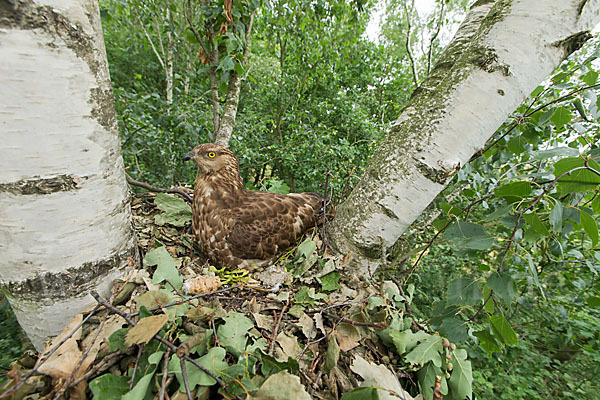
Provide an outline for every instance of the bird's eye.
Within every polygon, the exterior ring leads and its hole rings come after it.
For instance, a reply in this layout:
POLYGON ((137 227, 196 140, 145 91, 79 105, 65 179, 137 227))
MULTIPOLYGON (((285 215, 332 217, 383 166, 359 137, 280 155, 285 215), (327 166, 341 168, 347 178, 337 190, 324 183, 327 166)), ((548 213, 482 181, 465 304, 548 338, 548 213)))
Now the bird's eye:
POLYGON ((216 156, 215 152, 209 152, 208 155, 209 158, 214 158, 216 156))

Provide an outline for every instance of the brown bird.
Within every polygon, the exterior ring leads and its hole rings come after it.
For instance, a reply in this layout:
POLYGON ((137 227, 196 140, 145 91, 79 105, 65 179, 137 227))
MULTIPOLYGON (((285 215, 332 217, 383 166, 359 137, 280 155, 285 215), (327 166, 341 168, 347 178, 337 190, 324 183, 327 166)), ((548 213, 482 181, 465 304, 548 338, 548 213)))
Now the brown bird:
POLYGON ((294 244, 306 230, 316 225, 323 202, 323 197, 316 193, 295 193, 284 195, 245 189, 239 173, 238 160, 230 150, 217 144, 205 143, 197 146, 185 155, 184 160, 192 160, 199 166, 199 174, 196 180, 192 210, 192 227, 195 238, 201 246, 204 255, 216 266, 241 267, 250 268, 255 264, 259 266, 266 266, 277 259, 277 257, 294 244))

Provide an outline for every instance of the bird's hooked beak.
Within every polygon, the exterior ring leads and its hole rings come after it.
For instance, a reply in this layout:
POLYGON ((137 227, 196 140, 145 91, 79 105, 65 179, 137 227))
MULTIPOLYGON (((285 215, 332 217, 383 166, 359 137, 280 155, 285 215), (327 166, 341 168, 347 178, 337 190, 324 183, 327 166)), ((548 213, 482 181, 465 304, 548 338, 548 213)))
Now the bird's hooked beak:
POLYGON ((195 157, 195 153, 194 150, 192 150, 185 154, 183 161, 187 161, 191 160, 195 157))

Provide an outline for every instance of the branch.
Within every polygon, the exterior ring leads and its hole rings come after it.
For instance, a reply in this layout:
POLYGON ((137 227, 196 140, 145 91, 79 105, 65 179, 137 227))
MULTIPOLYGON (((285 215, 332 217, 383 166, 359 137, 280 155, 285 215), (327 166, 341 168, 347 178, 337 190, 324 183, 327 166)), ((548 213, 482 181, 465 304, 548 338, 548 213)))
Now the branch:
MULTIPOLYGON (((412 53, 410 45, 411 25, 409 11, 405 1, 403 4, 406 16, 407 24, 407 28, 406 41, 405 43, 407 54, 409 58, 415 86, 416 88, 418 85, 418 78, 416 70, 415 63, 412 53)), ((414 5, 414 0, 413 0, 411 10, 414 5)))
POLYGON ((0 399, 5 398, 14 393, 18 391, 21 387, 32 375, 36 373, 43 363, 45 363, 58 348, 59 348, 69 339, 76 333, 78 329, 82 327, 84 323, 88 321, 98 310, 101 307, 97 306, 73 329, 73 330, 50 350, 43 358, 38 361, 37 365, 22 378, 13 388, 6 391, 0 394, 0 399))
POLYGON ((165 189, 154 186, 147 183, 138 181, 131 178, 129 174, 126 173, 126 179, 129 184, 135 186, 141 187, 153 192, 167 193, 178 194, 184 198, 184 199, 190 203, 193 203, 193 198, 186 192, 184 190, 173 187, 169 189, 165 189))
POLYGON ((437 25, 436 31, 430 40, 430 44, 428 52, 427 65, 427 73, 428 75, 431 69, 431 62, 433 46, 434 42, 437 38, 441 30, 442 20, 443 20, 444 12, 445 1, 441 1, 441 6, 440 13, 437 25))

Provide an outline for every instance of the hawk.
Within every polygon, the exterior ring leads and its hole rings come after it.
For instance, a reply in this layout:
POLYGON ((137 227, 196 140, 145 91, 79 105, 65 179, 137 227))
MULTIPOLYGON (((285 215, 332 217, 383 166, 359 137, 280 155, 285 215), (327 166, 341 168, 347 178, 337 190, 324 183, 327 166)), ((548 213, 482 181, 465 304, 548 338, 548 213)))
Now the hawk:
POLYGON ((197 146, 185 155, 184 161, 192 160, 199 166, 199 173, 195 185, 192 209, 192 226, 194 236, 201 246, 204 255, 215 265, 242 268, 250 268, 255 264, 260 267, 268 265, 295 243, 305 231, 316 225, 324 198, 316 193, 295 193, 284 195, 266 192, 247 190, 244 186, 240 177, 238 161, 234 153, 225 147, 210 143, 204 143, 197 146))

